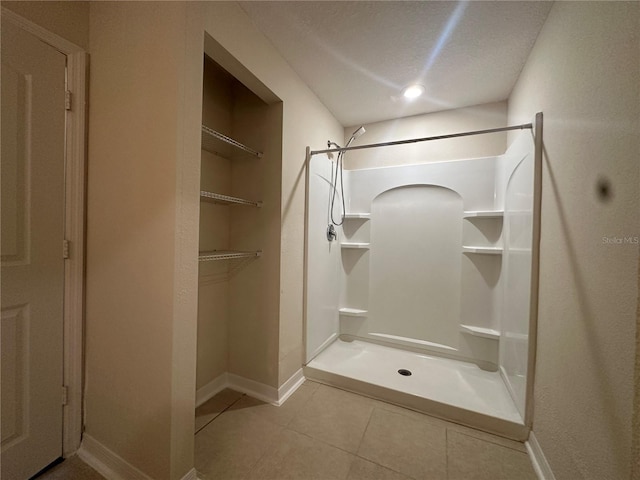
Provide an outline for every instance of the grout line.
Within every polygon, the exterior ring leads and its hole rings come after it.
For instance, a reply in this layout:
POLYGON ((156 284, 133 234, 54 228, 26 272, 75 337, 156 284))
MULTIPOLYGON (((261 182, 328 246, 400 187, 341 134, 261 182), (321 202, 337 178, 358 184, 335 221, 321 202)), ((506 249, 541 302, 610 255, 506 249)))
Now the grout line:
POLYGON ((196 435, 212 422, 218 415, 217 415, 209 421, 207 422, 199 428, 194 432, 194 435, 196 435))
POLYGON ((445 428, 445 471, 446 479, 448 480, 449 478, 449 458, 448 454, 449 440, 448 438, 449 428, 445 428))
POLYGON ((243 394, 230 404, 221 411, 220 414, 215 417, 212 421, 214 420, 231 408, 234 405, 239 402, 242 398, 246 396, 247 395, 243 393, 243 394))
MULTIPOLYGON (((404 472, 397 470, 390 466, 382 464, 375 460, 360 455, 358 447, 358 453, 355 454, 357 457, 386 469, 394 472, 404 476, 408 478, 414 478, 406 472, 404 472)), ((407 419, 414 420, 411 417, 403 415, 402 413, 396 412, 392 410, 386 409, 384 407, 374 406, 373 408, 374 410, 377 409, 385 413, 394 414, 400 415, 407 419)), ((445 426, 445 455, 447 455, 446 449, 447 429, 445 426)), ((373 410, 372 411, 369 421, 365 430, 365 435, 368 428, 373 414, 373 410)), ((446 470, 445 472, 448 479, 448 473, 446 470)), ((433 418, 426 415, 422 414, 426 417, 433 418)), ((364 433, 363 436, 364 439, 364 433)))
POLYGON ((357 453, 352 452, 347 450, 342 447, 337 446, 326 441, 315 437, 307 433, 301 432, 287 427, 283 427, 284 430, 287 430, 293 433, 305 436, 313 440, 321 443, 328 446, 339 450, 353 456, 358 456, 357 453))
MULTIPOLYGON (((526 455, 527 454, 526 450, 524 451, 518 449, 511 446, 505 445, 489 439, 482 438, 460 431, 453 430, 454 432, 468 437, 477 440, 494 445, 512 450, 516 452, 521 453, 526 455)), ((487 435, 491 435, 488 432, 487 435)), ((516 442, 515 440, 511 440, 512 441, 516 442)), ((505 440, 509 440, 511 439, 507 439, 505 440)), ((485 433, 487 432, 482 432, 485 433)))
POLYGON ((243 394, 227 406, 210 420, 193 433, 195 434, 194 435, 198 433, 210 424, 219 417, 225 412, 232 406, 243 398, 246 394, 243 393, 243 394))
POLYGON ((356 450, 356 454, 358 454, 362 445, 363 441, 372 419, 373 413, 376 408, 374 404, 372 407, 371 411, 367 420, 367 423, 364 429, 356 450))
POLYGON ((355 454, 355 456, 361 459, 371 463, 385 469, 401 475, 410 479, 411 479, 415 478, 405 472, 402 472, 391 467, 387 465, 382 464, 370 458, 365 457, 359 454, 355 454))
POLYGON ((350 454, 350 461, 349 468, 347 471, 347 479, 350 478, 350 475, 354 465, 355 460, 358 458, 356 454, 350 454))
MULTIPOLYGON (((318 390, 318 388, 316 388, 309 396, 306 401, 305 401, 299 406, 297 410, 294 411, 292 416, 289 419, 283 426, 286 428, 292 423, 294 419, 298 417, 304 409, 310 402, 311 400, 315 395, 318 390)), ((304 382, 298 390, 298 391, 304 386, 304 382)), ((292 395, 292 396, 296 395, 297 391, 292 395)))

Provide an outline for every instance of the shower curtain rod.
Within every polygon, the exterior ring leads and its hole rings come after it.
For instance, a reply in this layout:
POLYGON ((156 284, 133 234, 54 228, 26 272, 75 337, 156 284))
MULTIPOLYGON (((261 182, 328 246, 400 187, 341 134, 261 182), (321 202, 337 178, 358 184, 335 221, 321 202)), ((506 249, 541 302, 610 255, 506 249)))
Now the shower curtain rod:
POLYGON ((446 139, 460 137, 506 131, 513 130, 530 129, 534 128, 532 123, 518 125, 491 129, 466 132, 428 137, 380 143, 349 147, 343 147, 312 151, 308 152, 310 156, 317 154, 339 152, 343 152, 353 150, 372 148, 377 147, 390 146, 414 143, 426 141, 446 139))

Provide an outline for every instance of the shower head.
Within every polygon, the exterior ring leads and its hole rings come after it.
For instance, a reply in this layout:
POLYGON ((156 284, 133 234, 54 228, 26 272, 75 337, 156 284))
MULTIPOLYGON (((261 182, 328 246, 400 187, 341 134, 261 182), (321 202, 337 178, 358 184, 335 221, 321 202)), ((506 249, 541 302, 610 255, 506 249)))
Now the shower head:
POLYGON ((365 126, 361 126, 352 134, 352 138, 355 139, 359 137, 365 133, 366 131, 364 127, 365 126))
MULTIPOLYGON (((355 131, 354 131, 350 138, 345 146, 346 147, 348 147, 352 141, 364 134, 366 132, 365 127, 361 126, 355 131)), ((327 148, 331 148, 332 146, 339 149, 343 147, 341 147, 336 143, 329 140, 327 142, 327 148)))
POLYGON ((365 127, 361 126, 355 131, 354 131, 346 145, 347 148, 355 139, 356 139, 362 135, 366 132, 365 127))

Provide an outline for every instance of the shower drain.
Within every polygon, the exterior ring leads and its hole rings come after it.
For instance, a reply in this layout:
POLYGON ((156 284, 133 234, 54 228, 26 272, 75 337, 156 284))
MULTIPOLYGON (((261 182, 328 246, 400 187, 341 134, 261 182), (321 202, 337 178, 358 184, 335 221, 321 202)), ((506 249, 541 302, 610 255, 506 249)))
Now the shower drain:
POLYGON ((407 376, 411 376, 412 374, 413 373, 409 370, 405 369, 399 369, 398 372, 400 375, 407 376))

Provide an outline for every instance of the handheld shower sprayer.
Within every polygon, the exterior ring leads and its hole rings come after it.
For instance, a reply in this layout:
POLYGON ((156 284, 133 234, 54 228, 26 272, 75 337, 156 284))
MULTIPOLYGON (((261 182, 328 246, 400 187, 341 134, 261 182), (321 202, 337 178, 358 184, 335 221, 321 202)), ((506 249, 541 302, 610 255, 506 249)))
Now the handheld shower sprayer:
MULTIPOLYGON (((366 133, 364 126, 360 126, 356 131, 354 131, 350 138, 345 146, 345 148, 349 146, 352 142, 353 141, 365 133, 366 133)), ((327 143, 327 148, 331 148, 332 146, 339 149, 342 148, 340 145, 335 142, 328 140, 327 143)), ((344 154, 344 152, 339 152, 339 156, 340 155, 344 154)))
MULTIPOLYGON (((345 207, 343 178, 343 160, 345 152, 340 150, 336 162, 335 176, 332 180, 332 192, 329 209, 330 209, 330 222, 327 229, 327 239, 331 242, 337 238, 337 234, 334 227, 342 225, 344 221, 344 216, 346 211, 345 207), (338 172, 340 173, 340 184, 342 204, 342 213, 339 223, 334 220, 333 212, 336 193, 337 192, 338 172)), ((366 132, 364 126, 360 126, 357 130, 354 131, 345 146, 345 148, 349 147, 352 142, 366 132)), ((328 141, 326 145, 330 148, 332 145, 338 148, 343 148, 334 142, 328 141)))
POLYGON ((352 135, 350 140, 348 143, 352 142, 351 141, 356 139, 365 133, 366 133, 364 126, 360 126, 352 135))

